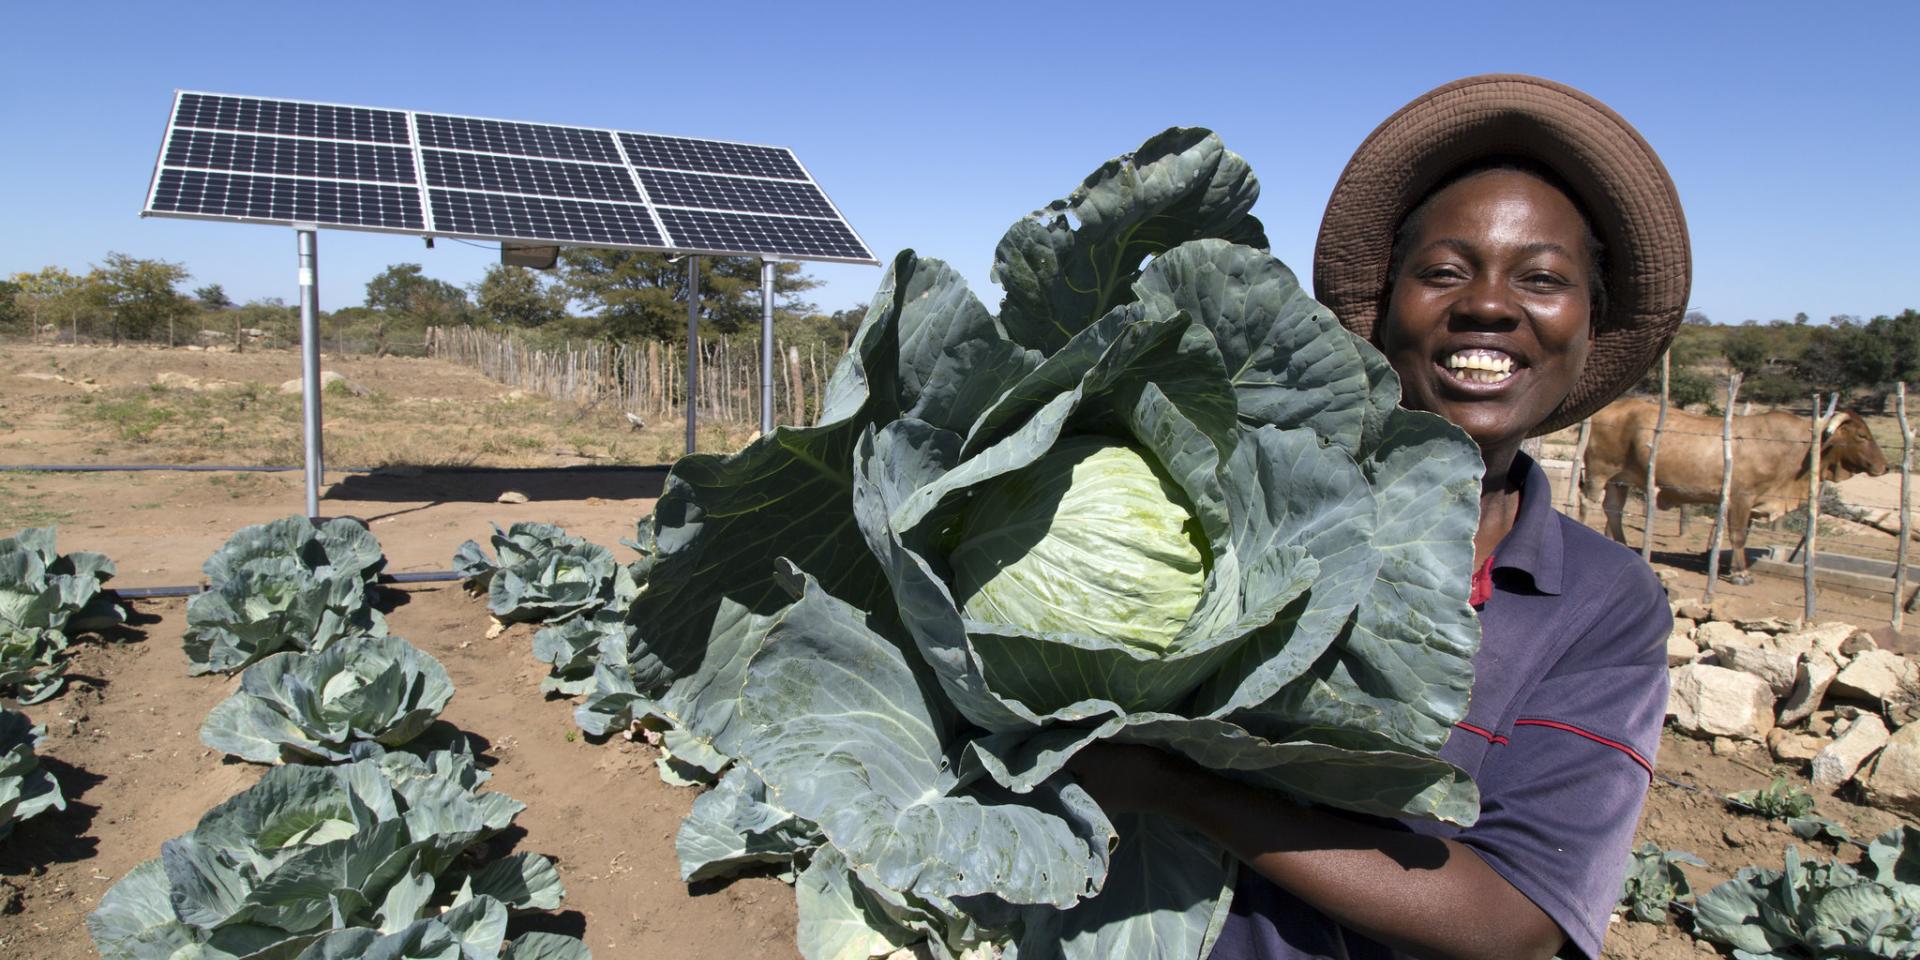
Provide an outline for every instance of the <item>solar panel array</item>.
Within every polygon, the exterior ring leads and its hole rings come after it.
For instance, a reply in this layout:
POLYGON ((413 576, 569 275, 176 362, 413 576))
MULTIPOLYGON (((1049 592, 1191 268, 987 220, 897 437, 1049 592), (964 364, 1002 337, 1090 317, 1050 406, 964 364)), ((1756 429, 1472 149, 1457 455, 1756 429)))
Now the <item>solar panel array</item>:
POLYGON ((144 213, 207 219, 317 225, 441 236, 865 263, 878 262, 789 149, 730 142, 360 107, 182 92, 177 96, 144 213))

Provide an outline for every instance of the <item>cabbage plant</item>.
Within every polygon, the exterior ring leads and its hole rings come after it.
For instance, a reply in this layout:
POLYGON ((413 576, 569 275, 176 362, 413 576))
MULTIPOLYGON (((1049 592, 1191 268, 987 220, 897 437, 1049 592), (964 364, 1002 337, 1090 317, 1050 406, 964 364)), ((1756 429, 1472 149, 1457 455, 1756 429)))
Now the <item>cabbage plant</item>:
POLYGON ((780 428, 732 455, 679 460, 640 539, 644 554, 624 651, 603 658, 577 719, 592 734, 662 724, 706 750, 709 770, 732 762, 758 780, 766 806, 808 826, 800 877, 802 952, 817 959, 922 938, 939 954, 1007 940, 1024 956, 1204 956, 1234 885, 1230 856, 1170 819, 1106 816, 1063 768, 1074 753, 1099 740, 1150 745, 1304 802, 1373 815, 1472 822, 1479 806, 1472 781, 1436 755, 1466 705, 1479 627, 1467 599, 1482 461, 1468 436, 1435 416, 1398 408, 1399 383, 1381 354, 1345 330, 1265 248, 1251 170, 1207 130, 1172 129, 1094 171, 1071 195, 1014 224, 996 249, 993 276, 1007 292, 997 315, 986 310, 949 266, 905 252, 894 259, 811 427, 780 428))
POLYGON ((481 545, 469 539, 454 553, 454 570, 464 578, 469 589, 487 592, 489 611, 501 622, 565 621, 611 604, 630 601, 635 588, 631 576, 608 550, 547 523, 518 522, 503 532, 496 524, 491 539, 495 557, 489 558, 481 545))
MULTIPOLYGON (((501 794, 475 791, 488 777, 469 754, 441 750, 422 757, 362 746, 353 762, 332 767, 284 766, 271 769, 258 783, 204 814, 193 831, 163 845, 160 859, 143 862, 109 889, 86 923, 104 960, 136 960, 294 957, 339 930, 363 928, 385 934, 400 933, 423 918, 436 916, 460 930, 468 923, 446 918, 480 897, 510 909, 553 909, 564 893, 553 863, 539 855, 521 854, 463 870, 462 853, 507 828, 525 806, 501 794)), ((482 924, 497 949, 504 917, 482 924)))
POLYGON ((1789 960, 1805 956, 1895 960, 1920 959, 1920 840, 1920 830, 1908 825, 1876 838, 1859 868, 1836 861, 1803 861, 1797 847, 1788 846, 1782 870, 1745 866, 1731 879, 1698 898, 1695 910, 1695 935, 1733 949, 1734 956, 1748 960, 1789 960))
POLYGON ((1615 912, 1623 911, 1641 922, 1664 922, 1675 903, 1688 904, 1693 898, 1690 883, 1680 865, 1707 866, 1697 855, 1682 851, 1661 849, 1656 843, 1645 842, 1633 851, 1623 883, 1623 894, 1615 912))
POLYGON ((101 554, 84 552, 61 555, 56 550, 56 528, 26 528, 12 538, 0 539, 0 692, 10 692, 23 704, 38 703, 56 694, 63 685, 69 636, 104 629, 125 619, 125 613, 101 588, 115 573, 113 562, 101 554))
POLYGON ((305 517, 296 516, 238 530, 203 566, 212 588, 189 601, 184 646, 190 673, 231 672, 282 649, 319 650, 346 636, 387 634, 385 619, 373 605, 376 576, 385 563, 378 540, 357 522, 342 517, 317 524, 305 517))
POLYGON ((40 764, 34 749, 45 733, 44 727, 33 727, 25 714, 0 708, 0 841, 10 835, 16 823, 48 811, 65 809, 65 801, 58 782, 40 764))
POLYGON ((398 637, 348 637, 315 653, 288 652, 272 655, 245 669, 238 692, 213 708, 201 728, 200 737, 208 747, 255 762, 337 762, 349 759, 353 744, 370 741, 391 747, 406 744, 426 731, 453 696, 454 688, 441 663, 398 637))

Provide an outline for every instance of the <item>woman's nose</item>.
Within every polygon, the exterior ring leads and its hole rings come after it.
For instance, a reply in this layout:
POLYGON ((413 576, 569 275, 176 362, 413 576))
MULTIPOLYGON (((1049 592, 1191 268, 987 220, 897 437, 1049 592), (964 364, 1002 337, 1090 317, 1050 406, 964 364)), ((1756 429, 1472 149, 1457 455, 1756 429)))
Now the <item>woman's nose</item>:
POLYGON ((1483 272, 1461 288, 1459 297, 1454 301, 1452 313, 1458 321, 1483 326, 1511 325, 1519 321, 1520 309, 1509 284, 1490 272, 1483 272))

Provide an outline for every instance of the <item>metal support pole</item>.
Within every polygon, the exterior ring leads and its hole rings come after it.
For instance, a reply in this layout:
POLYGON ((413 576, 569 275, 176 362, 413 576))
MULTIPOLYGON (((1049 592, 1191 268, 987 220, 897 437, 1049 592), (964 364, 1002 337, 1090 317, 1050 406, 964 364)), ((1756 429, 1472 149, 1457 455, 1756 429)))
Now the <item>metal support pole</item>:
POLYGON ((773 396, 774 368, 774 281, 776 270, 776 262, 770 259, 762 260, 761 278, 762 292, 762 314, 760 364, 760 432, 765 436, 774 430, 774 400, 773 396))
POLYGON ((317 253, 316 228, 296 227, 299 266, 298 277, 300 308, 302 356, 305 493, 306 514, 311 518, 319 517, 318 499, 324 471, 322 424, 322 397, 320 379, 319 311, 317 293, 317 253))
POLYGON ((687 257, 688 267, 688 296, 686 374, 686 452, 693 455, 697 449, 697 406, 699 366, 698 329, 698 317, 700 294, 699 261, 696 255, 687 257))

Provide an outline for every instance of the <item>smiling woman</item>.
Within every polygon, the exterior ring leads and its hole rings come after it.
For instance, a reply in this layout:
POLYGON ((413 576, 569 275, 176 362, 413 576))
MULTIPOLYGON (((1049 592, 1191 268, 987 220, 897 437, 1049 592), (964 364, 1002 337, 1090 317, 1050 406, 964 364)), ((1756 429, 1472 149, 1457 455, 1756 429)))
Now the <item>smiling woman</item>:
POLYGON ((1332 193, 1316 252, 1316 295, 1350 329, 1378 345, 1399 380, 1403 406, 1437 414, 1468 432, 1485 461, 1473 568, 1457 572, 1479 615, 1482 636, 1467 715, 1455 727, 1440 756, 1471 775, 1481 791, 1480 817, 1468 826, 1368 820, 1287 801, 1139 747, 1082 752, 1072 768, 1104 806, 1183 818, 1233 852, 1244 866, 1214 959, 1597 956, 1650 775, 1666 698, 1664 641, 1672 622, 1661 585, 1637 556, 1556 512, 1544 473, 1519 449, 1524 439, 1577 421, 1631 385, 1669 343, 1686 305, 1690 258, 1677 196, 1656 155, 1622 118, 1579 91, 1531 77, 1484 76, 1448 84, 1414 101, 1383 123, 1358 150, 1332 193))

